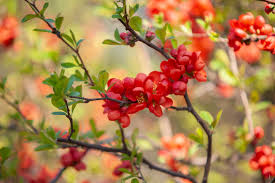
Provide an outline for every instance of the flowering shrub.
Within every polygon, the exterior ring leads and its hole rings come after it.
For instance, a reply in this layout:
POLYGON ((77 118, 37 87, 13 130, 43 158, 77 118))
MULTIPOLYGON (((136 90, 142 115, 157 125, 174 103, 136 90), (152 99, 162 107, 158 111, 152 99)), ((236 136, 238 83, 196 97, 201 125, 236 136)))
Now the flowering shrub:
POLYGON ((250 7, 243 7, 245 3, 240 3, 236 11, 228 1, 223 3, 207 0, 148 0, 143 3, 124 0, 82 2, 74 2, 73 9, 67 6, 68 12, 75 11, 67 20, 60 13, 55 17, 50 15, 49 7, 59 8, 41 0, 25 0, 17 6, 28 5, 30 9, 23 9, 19 12, 22 24, 17 23, 16 8, 10 1, 4 2, 3 15, 0 25, 0 51, 1 61, 0 88, 1 110, 0 130, 4 132, 0 136, 0 182, 46 183, 67 182, 116 182, 118 178, 123 182, 171 182, 193 183, 222 182, 228 180, 236 182, 257 182, 267 183, 275 181, 275 163, 273 135, 274 109, 275 98, 274 91, 274 73, 275 35, 273 25, 274 1, 253 2, 250 7), (102 42, 105 47, 98 46, 98 38, 105 37, 111 25, 105 26, 110 17, 121 25, 114 24, 113 39, 106 39, 102 42), (88 8, 92 8, 96 19, 89 18, 89 24, 83 24, 81 17, 73 14, 84 12, 88 8), (66 31, 64 23, 74 24, 73 20, 82 25, 77 34, 72 30, 66 31), (93 42, 78 38, 78 34, 86 34, 93 42), (150 53, 145 47, 151 48, 156 54, 150 53), (167 175, 163 178, 153 171, 167 175), (111 46, 125 46, 119 50, 111 46), (259 10, 267 13, 259 16, 259 10), (226 20, 240 15, 238 19, 226 20), (39 27, 32 30, 37 33, 29 31, 34 26, 39 27))

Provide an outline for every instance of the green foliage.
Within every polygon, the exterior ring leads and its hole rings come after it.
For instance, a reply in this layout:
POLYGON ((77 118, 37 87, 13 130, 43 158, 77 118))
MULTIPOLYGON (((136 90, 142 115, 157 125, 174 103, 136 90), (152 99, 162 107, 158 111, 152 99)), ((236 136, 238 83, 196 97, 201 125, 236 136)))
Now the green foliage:
POLYGON ((203 145, 204 145, 204 139, 203 130, 201 128, 197 128, 196 131, 196 133, 194 134, 190 134, 189 137, 191 139, 198 143, 198 144, 203 145))
POLYGON ((129 24, 134 30, 139 32, 142 33, 143 32, 142 25, 142 20, 139 16, 135 16, 133 17, 129 20, 129 24))
POLYGON ((1 164, 0 165, 2 164, 11 156, 12 152, 11 148, 9 147, 2 147, 0 150, 0 160, 1 164))
POLYGON ((29 14, 25 16, 21 21, 23 23, 35 18, 39 17, 38 16, 34 14, 29 14))
POLYGON ((91 88, 96 90, 101 93, 105 93, 105 87, 109 78, 109 73, 104 70, 102 72, 101 70, 96 78, 96 76, 92 76, 92 78, 94 82, 94 86, 91 87, 91 88))

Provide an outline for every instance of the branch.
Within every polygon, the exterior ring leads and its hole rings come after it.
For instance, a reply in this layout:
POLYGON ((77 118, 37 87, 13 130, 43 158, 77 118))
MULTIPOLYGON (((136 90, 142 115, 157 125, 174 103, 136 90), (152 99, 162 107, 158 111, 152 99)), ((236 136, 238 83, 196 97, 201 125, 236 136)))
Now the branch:
POLYGON ((160 48, 154 44, 144 39, 135 32, 132 28, 127 21, 125 23, 122 19, 118 19, 124 26, 126 30, 130 31, 135 38, 139 41, 145 44, 155 50, 161 54, 167 59, 171 58, 170 57, 162 48, 160 48))
POLYGON ((5 95, 1 95, 0 98, 4 101, 10 106, 17 111, 27 126, 32 129, 32 131, 36 134, 38 134, 38 130, 30 123, 28 121, 25 116, 24 116, 19 108, 20 107, 16 104, 7 99, 5 95))
POLYGON ((66 169, 68 167, 64 167, 60 169, 58 173, 53 180, 50 181, 50 183, 57 183, 57 182, 61 177, 63 173, 66 169))
MULTIPOLYGON (((253 137, 254 133, 253 121, 252 116, 252 112, 249 103, 247 95, 243 87, 240 87, 239 90, 240 90, 240 94, 241 100, 243 104, 245 111, 246 119, 247 117, 249 131, 251 136, 253 137)), ((226 47, 228 51, 229 58, 231 63, 231 67, 232 71, 235 76, 235 77, 239 78, 239 72, 236 57, 234 51, 226 45, 226 47)))
POLYGON ((129 104, 134 102, 129 101, 125 101, 119 100, 112 98, 108 97, 105 93, 105 97, 97 98, 91 98, 93 99, 82 97, 73 96, 69 96, 67 97, 75 99, 79 99, 83 100, 84 103, 88 103, 93 101, 104 100, 109 100, 123 104, 129 104))
POLYGON ((126 143, 126 140, 123 128, 122 128, 120 123, 118 122, 116 123, 118 123, 121 135, 121 140, 123 145, 123 149, 126 151, 129 151, 126 143))
POLYGON ((69 119, 70 123, 70 132, 68 138, 68 140, 70 140, 74 132, 73 121, 72 117, 70 113, 70 111, 67 100, 65 98, 64 100, 66 107, 67 113, 66 117, 69 119))
POLYGON ((206 163, 204 169, 204 173, 202 183, 207 183, 207 181, 211 165, 212 147, 212 132, 209 128, 207 124, 199 115, 195 110, 193 107, 188 95, 187 90, 184 96, 185 100, 187 104, 188 109, 189 109, 188 111, 193 114, 193 115, 201 126, 207 135, 208 139, 207 157, 206 163))
MULTIPOLYGON (((123 148, 118 148, 108 147, 96 144, 91 144, 79 141, 73 140, 74 139, 67 140, 69 139, 58 138, 57 141, 58 142, 76 145, 80 147, 89 149, 98 150, 104 152, 118 153, 122 153, 130 155, 132 154, 132 152, 123 148)), ((192 177, 188 175, 183 174, 179 172, 175 172, 164 168, 158 167, 160 166, 155 165, 148 160, 144 158, 142 162, 148 166, 151 169, 167 174, 173 176, 190 180, 193 183, 197 183, 195 179, 192 177)))
POLYGON ((94 83, 84 63, 83 59, 80 54, 78 48, 74 48, 67 42, 69 41, 64 40, 64 38, 60 35, 62 35, 60 31, 54 26, 48 22, 46 18, 42 15, 40 11, 37 7, 36 4, 31 2, 27 0, 25 0, 35 13, 40 19, 46 23, 51 30, 53 34, 54 34, 65 44, 76 54, 79 59, 81 63, 81 67, 84 71, 88 78, 91 86, 94 86, 94 83))
POLYGON ((275 0, 259 0, 257 1, 262 1, 267 3, 275 5, 275 0))

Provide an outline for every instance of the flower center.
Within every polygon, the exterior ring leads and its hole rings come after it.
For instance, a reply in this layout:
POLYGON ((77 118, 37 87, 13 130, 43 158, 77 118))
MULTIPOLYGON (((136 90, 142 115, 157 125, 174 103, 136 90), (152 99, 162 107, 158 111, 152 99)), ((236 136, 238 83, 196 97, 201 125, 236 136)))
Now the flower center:
POLYGON ((136 97, 138 103, 144 103, 145 101, 144 94, 142 93, 140 93, 140 95, 136 97))

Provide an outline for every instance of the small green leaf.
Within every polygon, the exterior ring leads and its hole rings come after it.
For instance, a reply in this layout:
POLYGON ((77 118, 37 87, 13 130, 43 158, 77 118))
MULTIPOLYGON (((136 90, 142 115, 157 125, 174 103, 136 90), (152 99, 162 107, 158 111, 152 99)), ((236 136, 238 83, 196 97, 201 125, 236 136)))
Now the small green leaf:
POLYGON ((84 40, 85 39, 80 39, 76 44, 77 47, 81 46, 80 45, 84 40))
POLYGON ((8 147, 3 147, 0 149, 0 153, 1 161, 2 163, 8 159, 10 157, 11 153, 11 149, 8 147))
POLYGON ((139 183, 138 179, 135 178, 131 180, 131 183, 139 183))
POLYGON ((21 21, 23 23, 28 21, 32 19, 37 17, 37 15, 33 14, 29 14, 25 16, 21 21))
POLYGON ((214 119, 213 118, 211 114, 207 111, 200 111, 200 115, 202 119, 203 119, 210 124, 212 123, 214 119))
POLYGON ((59 30, 61 28, 64 18, 65 17, 57 17, 55 21, 56 29, 59 30))
POLYGON ((70 29, 70 33, 73 40, 76 45, 76 40, 74 32, 70 29))
POLYGON ((112 15, 112 18, 122 19, 121 15, 117 14, 113 14, 115 15, 112 15))
POLYGON ((223 110, 220 110, 216 116, 216 118, 211 125, 214 129, 218 124, 220 120, 223 110))
POLYGON ((117 41, 122 42, 122 38, 121 40, 120 35, 118 29, 116 29, 114 33, 114 36, 117 41))
POLYGON ((61 63, 61 66, 65 68, 69 68, 76 67, 76 65, 72 63, 68 62, 64 63, 61 63))
POLYGON ((165 26, 163 28, 159 29, 158 29, 155 31, 156 35, 158 38, 159 39, 161 40, 163 44, 165 43, 166 39, 166 35, 167 25, 169 24, 165 24, 165 26))
POLYGON ((47 1, 43 6, 42 10, 40 12, 41 15, 44 16, 44 14, 49 5, 49 3, 47 1))
POLYGON ((63 33, 60 35, 72 44, 74 44, 74 42, 72 38, 68 35, 64 33, 63 33))
POLYGON ((119 45, 121 44, 117 42, 109 39, 107 39, 103 41, 103 44, 112 45, 119 45))
POLYGON ((137 4, 133 7, 130 7, 129 12, 129 16, 131 17, 137 12, 139 8, 139 4, 137 4))
POLYGON ((40 32, 45 32, 52 33, 52 31, 51 30, 43 29, 33 29, 33 31, 40 32))
POLYGON ((52 149, 54 148, 54 145, 50 144, 42 144, 44 145, 40 145, 34 149, 36 150, 34 151, 40 151, 52 149))
POLYGON ((139 16, 135 16, 131 18, 129 22, 129 25, 135 30, 139 32, 142 32, 142 20, 139 16))
POLYGON ((62 115, 66 116, 67 114, 63 112, 52 112, 52 115, 62 115))

